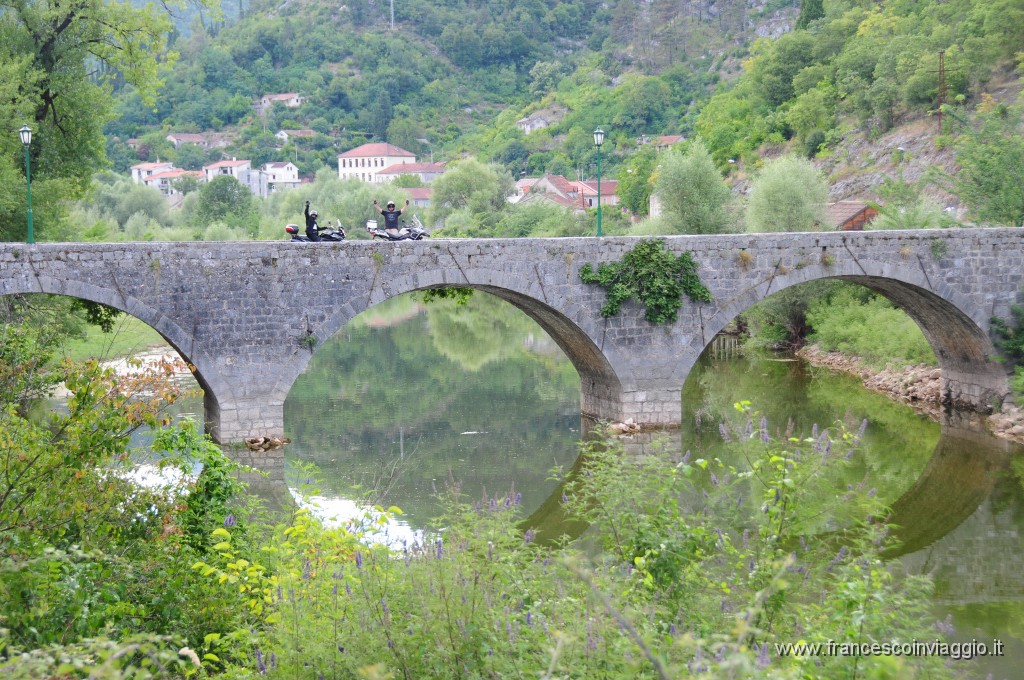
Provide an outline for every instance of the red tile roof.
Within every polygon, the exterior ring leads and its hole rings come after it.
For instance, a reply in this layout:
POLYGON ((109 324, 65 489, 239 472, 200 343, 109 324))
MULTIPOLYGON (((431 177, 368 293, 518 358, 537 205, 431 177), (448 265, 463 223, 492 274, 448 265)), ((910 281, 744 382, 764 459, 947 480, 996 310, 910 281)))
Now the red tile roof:
POLYGON ((415 154, 390 144, 384 143, 368 143, 338 155, 339 158, 392 156, 390 157, 415 157, 415 154))

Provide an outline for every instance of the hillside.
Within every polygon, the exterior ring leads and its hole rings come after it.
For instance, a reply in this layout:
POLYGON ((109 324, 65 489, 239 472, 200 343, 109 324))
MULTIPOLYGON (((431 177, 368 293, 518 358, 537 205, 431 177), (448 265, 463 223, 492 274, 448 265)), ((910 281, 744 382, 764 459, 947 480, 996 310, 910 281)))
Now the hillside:
MULTIPOLYGON (((228 132, 236 141, 222 153, 255 161, 293 160, 307 176, 333 161, 333 154, 367 141, 388 141, 425 157, 431 153, 439 159, 475 155, 513 168, 574 174, 573 169, 592 163, 588 132, 599 125, 609 129, 612 164, 641 135, 690 134, 698 107, 720 83, 738 75, 750 44, 760 36, 779 36, 790 29, 799 2, 597 2, 593 0, 506 3, 486 0, 411 1, 395 3, 392 30, 388 3, 359 1, 338 5, 317 0, 291 0, 281 3, 253 2, 242 15, 223 24, 193 23, 191 35, 179 34, 172 47, 181 54, 154 107, 144 107, 129 87, 118 89, 118 117, 107 125, 108 151, 119 171, 136 161, 177 157, 162 139, 169 132, 228 132), (306 98, 308 106, 258 117, 250 104, 264 94, 295 91, 306 98), (565 113, 551 129, 525 139, 514 123, 523 116, 554 105, 565 113), (311 142, 279 151, 271 135, 281 129, 313 129, 321 135, 311 142), (141 149, 127 149, 125 141, 141 138, 141 149)), ((197 166, 210 157, 186 158, 181 167, 197 166)))

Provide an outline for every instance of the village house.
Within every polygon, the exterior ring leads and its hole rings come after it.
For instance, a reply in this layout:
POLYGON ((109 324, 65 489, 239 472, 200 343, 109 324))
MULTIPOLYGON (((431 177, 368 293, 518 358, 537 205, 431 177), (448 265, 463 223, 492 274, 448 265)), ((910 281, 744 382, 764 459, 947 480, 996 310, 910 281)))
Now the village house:
POLYGON ((178 207, 185 195, 176 187, 177 180, 187 177, 192 177, 201 183, 205 178, 203 171, 190 171, 178 168, 173 168, 165 171, 152 174, 143 179, 143 184, 158 190, 166 197, 171 207, 178 207))
POLYGON ((832 223, 837 230, 848 231, 861 231, 878 215, 878 211, 867 203, 855 200, 843 200, 826 205, 832 223))
POLYGON ((402 163, 417 163, 415 154, 390 144, 384 143, 368 143, 338 155, 338 166, 339 178, 343 180, 353 178, 372 183, 381 182, 374 177, 380 171, 402 163))
POLYGON ((442 163, 415 162, 413 163, 400 163, 382 169, 375 174, 373 182, 384 183, 396 180, 403 175, 417 175, 422 183, 429 183, 444 173, 445 168, 442 163))
POLYGON ((425 208, 429 207, 433 189, 426 187, 419 187, 417 188, 408 188, 403 190, 409 197, 412 205, 419 208, 425 208))
POLYGON ((280 130, 275 134, 275 138, 286 144, 299 138, 309 138, 313 137, 317 134, 315 130, 304 129, 302 130, 280 130))
POLYGON ((551 125, 551 122, 547 116, 541 113, 537 112, 520 119, 516 123, 517 127, 525 134, 529 134, 534 131, 545 128, 551 125))
MULTIPOLYGON (((579 181, 572 181, 560 175, 546 175, 540 178, 522 178, 516 183, 517 193, 508 200, 512 202, 521 203, 546 201, 577 212, 597 207, 597 180, 579 181)), ((618 206, 617 180, 601 180, 601 206, 618 206)))
POLYGON ((202 170, 206 181, 210 181, 220 175, 231 175, 241 183, 247 186, 249 185, 249 174, 251 171, 251 160, 241 160, 231 159, 217 162, 203 167, 202 170))
POLYGON ((291 92, 292 93, 266 94, 259 99, 254 106, 257 114, 262 115, 271 109, 274 105, 279 103, 288 108, 295 108, 300 107, 306 99, 297 93, 291 92))
POLYGON ((262 165, 259 169, 252 171, 248 174, 247 185, 255 195, 265 197, 276 191, 294 189, 302 184, 297 166, 290 162, 269 162, 262 165))
POLYGON ((154 174, 164 172, 175 168, 172 162, 160 162, 159 160, 155 162, 144 162, 131 166, 131 177, 134 183, 141 184, 148 177, 154 174))
POLYGON ((232 139, 232 135, 222 133, 208 132, 202 133, 171 133, 167 135, 165 139, 173 144, 176 150, 183 144, 194 144, 205 149, 223 148, 229 145, 232 139))

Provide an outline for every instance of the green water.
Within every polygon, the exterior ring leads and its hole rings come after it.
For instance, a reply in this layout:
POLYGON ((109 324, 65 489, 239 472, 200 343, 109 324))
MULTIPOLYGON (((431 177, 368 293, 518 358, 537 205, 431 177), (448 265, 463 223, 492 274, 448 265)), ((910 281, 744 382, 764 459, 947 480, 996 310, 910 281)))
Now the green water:
MULTIPOLYGON (((514 491, 522 495, 523 511, 540 525, 562 527, 558 510, 560 491, 549 471, 572 467, 581 430, 578 375, 556 346, 536 324, 508 304, 479 293, 464 307, 445 302, 422 306, 411 296, 399 297, 360 316, 318 350, 285 402, 285 427, 293 442, 286 451, 290 462, 315 462, 321 470, 322 503, 342 514, 371 489, 375 501, 404 509, 403 526, 414 530, 434 525, 443 508, 437 494, 455 484, 471 498, 514 491)), ((703 457, 729 457, 717 426, 737 401, 748 400, 763 413, 773 434, 803 434, 841 421, 852 430, 867 422, 861 444, 842 483, 870 487, 892 505, 897 536, 905 546, 889 555, 904 572, 932 574, 936 584, 934 603, 937 620, 949 619, 956 631, 948 640, 1004 643, 1005 656, 958 663, 970 677, 1018 678, 1015 659, 1024 655, 1024 456, 1021 449, 991 436, 965 416, 950 415, 941 424, 861 387, 859 381, 791 360, 742 358, 724 344, 705 354, 683 388, 683 428, 674 436, 679 446, 703 457)))

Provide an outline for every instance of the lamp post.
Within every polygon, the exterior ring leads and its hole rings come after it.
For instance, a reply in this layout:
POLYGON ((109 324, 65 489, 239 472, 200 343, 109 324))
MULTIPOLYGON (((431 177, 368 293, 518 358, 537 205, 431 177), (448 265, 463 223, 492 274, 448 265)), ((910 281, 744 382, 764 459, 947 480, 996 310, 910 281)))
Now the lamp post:
POLYGON ((601 182, 600 159, 600 153, 604 138, 604 132, 599 126, 593 133, 595 144, 597 148, 597 236, 602 237, 602 219, 601 196, 601 182))
POLYGON ((28 208, 27 215, 27 241, 30 245, 34 243, 34 235, 31 196, 30 161, 30 147, 32 135, 32 130, 25 124, 19 131, 19 135, 25 151, 25 161, 27 185, 27 204, 28 208))

